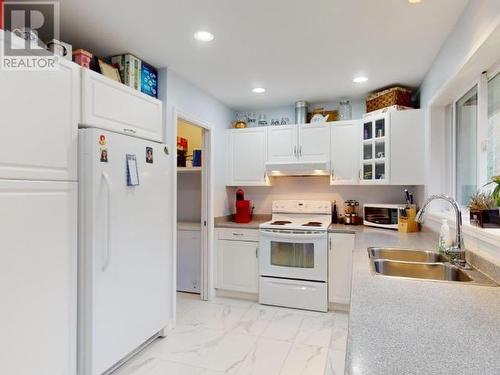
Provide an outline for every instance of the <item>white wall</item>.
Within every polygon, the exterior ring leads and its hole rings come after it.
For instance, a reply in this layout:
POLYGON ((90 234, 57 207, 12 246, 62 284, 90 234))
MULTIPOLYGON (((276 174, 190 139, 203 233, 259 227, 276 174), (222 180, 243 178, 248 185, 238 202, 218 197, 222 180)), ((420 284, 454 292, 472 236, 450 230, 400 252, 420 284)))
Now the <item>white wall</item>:
MULTIPOLYGON (((213 207, 215 216, 225 215, 229 213, 226 197, 225 184, 225 153, 226 147, 225 132, 235 115, 232 111, 217 100, 194 85, 180 77, 172 71, 163 68, 159 70, 159 97, 164 103, 164 111, 163 115, 165 127, 164 139, 170 151, 172 184, 167 194, 171 194, 170 209, 172 213, 171 220, 177 220, 174 210, 177 203, 174 199, 177 178, 175 169, 176 151, 176 132, 174 112, 177 111, 194 118, 198 121, 209 124, 212 128, 212 134, 214 142, 212 155, 213 161, 214 198, 213 207)), ((172 275, 170 293, 167 298, 175 302, 174 288, 176 263, 171 263, 168 271, 172 275)), ((176 237, 173 231, 174 224, 173 222, 166 229, 169 237, 168 242, 172 247, 171 252, 176 245, 176 237)), ((169 318, 173 320, 174 312, 173 308, 169 313, 169 318)))
MULTIPOLYGON (((426 162, 426 195, 442 192, 451 192, 450 156, 451 120, 450 116, 449 105, 454 99, 458 99, 467 89, 471 87, 484 70, 489 69, 494 62, 500 59, 500 51, 498 47, 500 24, 500 0, 470 0, 463 13, 445 42, 425 78, 421 87, 421 106, 426 112, 426 150, 425 154, 426 162)), ((465 244, 467 248, 489 257, 500 265, 500 256, 498 252, 498 239, 482 235, 478 236, 474 234, 475 231, 465 228, 465 244)), ((439 229, 440 220, 427 220, 425 224, 435 230, 439 229)))
MULTIPOLYGON (((329 177, 276 177, 272 179, 273 186, 267 187, 243 187, 245 194, 245 198, 252 200, 255 209, 254 213, 265 214, 270 214, 273 200, 286 199, 298 199, 319 200, 336 201, 339 212, 342 212, 343 202, 346 200, 353 199, 359 201, 361 205, 365 203, 405 203, 404 190, 405 188, 414 193, 415 199, 418 201, 422 195, 421 193, 422 187, 386 186, 329 186, 329 177)), ((236 188, 227 187, 228 200, 234 205, 236 188)), ((360 209, 357 213, 362 213, 360 209)))
POLYGON ((500 21, 500 1, 496 0, 470 0, 463 13, 445 42, 428 72, 421 86, 421 107, 427 106, 434 96, 451 80, 456 76, 466 63, 497 27, 500 21))
POLYGON ((180 77, 174 72, 170 70, 162 69, 161 73, 166 76, 166 100, 167 102, 165 114, 166 118, 166 141, 172 151, 176 151, 176 139, 174 135, 174 126, 173 109, 194 117, 199 120, 212 126, 213 136, 214 142, 212 155, 214 168, 213 172, 214 188, 214 216, 219 216, 226 215, 228 211, 225 192, 226 158, 226 137, 225 130, 229 128, 234 118, 234 112, 219 101, 196 86, 180 77))
MULTIPOLYGON (((281 120, 282 117, 288 117, 291 124, 295 123, 295 108, 293 103, 292 105, 279 107, 236 111, 238 113, 244 113, 255 112, 257 115, 257 119, 260 114, 265 114, 270 125, 272 118, 277 118, 281 120)), ((352 108, 352 119, 360 119, 365 112, 366 107, 364 99, 355 99, 350 101, 352 108)), ((315 108, 320 107, 324 108, 326 110, 338 110, 339 106, 339 101, 329 101, 331 102, 313 103, 309 103, 308 110, 311 111, 315 108)))

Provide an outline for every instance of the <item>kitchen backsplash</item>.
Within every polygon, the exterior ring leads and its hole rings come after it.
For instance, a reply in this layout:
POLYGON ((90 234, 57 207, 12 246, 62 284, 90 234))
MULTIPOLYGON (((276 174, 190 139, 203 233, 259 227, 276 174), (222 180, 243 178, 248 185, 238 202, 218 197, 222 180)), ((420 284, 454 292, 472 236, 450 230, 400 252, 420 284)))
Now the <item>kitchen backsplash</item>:
MULTIPOLYGON (((273 200, 288 199, 297 199, 320 200, 336 201, 339 212, 343 212, 342 209, 344 201, 352 199, 357 200, 361 206, 366 203, 405 203, 404 189, 407 189, 414 193, 417 204, 422 203, 424 192, 424 186, 329 186, 329 177, 277 177, 272 180, 273 185, 269 187, 243 187, 245 194, 245 199, 251 199, 255 208, 255 213, 263 214, 271 212, 271 208, 273 200)), ((230 206, 234 206, 236 188, 232 187, 227 187, 228 199, 230 206)))

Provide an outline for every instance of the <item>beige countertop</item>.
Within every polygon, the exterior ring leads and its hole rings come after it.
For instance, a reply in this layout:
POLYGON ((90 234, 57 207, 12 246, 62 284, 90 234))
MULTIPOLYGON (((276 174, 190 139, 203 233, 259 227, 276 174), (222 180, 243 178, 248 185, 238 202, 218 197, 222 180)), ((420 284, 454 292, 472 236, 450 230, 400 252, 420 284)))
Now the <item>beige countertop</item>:
POLYGON ((214 220, 214 224, 216 228, 233 228, 254 229, 258 229, 260 224, 265 222, 271 220, 271 214, 254 214, 251 222, 243 224, 238 223, 234 222, 234 215, 223 216, 221 217, 216 217, 214 220))
POLYGON ((372 273, 367 254, 367 246, 395 246, 436 250, 437 238, 436 234, 424 232, 405 234, 394 231, 362 227, 352 227, 356 233, 347 355, 346 360, 346 374, 359 375, 423 374, 428 375, 456 374, 471 375, 500 374, 500 287, 491 287, 386 277, 372 273))

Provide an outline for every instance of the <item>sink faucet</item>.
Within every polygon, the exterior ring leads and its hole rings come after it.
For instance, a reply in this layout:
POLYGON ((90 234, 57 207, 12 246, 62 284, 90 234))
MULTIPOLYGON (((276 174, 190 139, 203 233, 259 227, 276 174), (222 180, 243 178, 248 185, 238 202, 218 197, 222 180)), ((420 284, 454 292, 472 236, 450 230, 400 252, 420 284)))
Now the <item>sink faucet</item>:
POLYGON ((445 253, 452 256, 452 263, 453 263, 463 268, 469 268, 469 267, 465 259, 465 248, 463 243, 462 230, 462 219, 461 210, 456 200, 444 194, 437 194, 429 197, 424 204, 417 214, 415 220, 419 223, 423 223, 424 219, 425 212, 428 206, 432 201, 440 199, 449 202, 455 210, 456 218, 455 225, 456 223, 455 233, 456 231, 456 237, 455 244, 449 248, 445 250, 445 253))

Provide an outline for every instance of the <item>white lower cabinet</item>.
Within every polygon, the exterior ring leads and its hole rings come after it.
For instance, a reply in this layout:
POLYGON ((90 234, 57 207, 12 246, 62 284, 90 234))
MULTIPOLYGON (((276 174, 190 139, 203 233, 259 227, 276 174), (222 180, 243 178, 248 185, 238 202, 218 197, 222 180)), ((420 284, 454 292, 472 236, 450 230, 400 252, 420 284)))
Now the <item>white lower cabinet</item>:
POLYGON ((328 301, 331 303, 346 305, 350 303, 352 268, 355 235, 348 233, 329 233, 329 265, 328 270, 329 274, 328 279, 328 301))
POLYGON ((216 242, 217 250, 217 279, 216 288, 230 291, 252 293, 258 293, 258 259, 259 243, 255 241, 221 239, 219 235, 219 238, 216 242))

